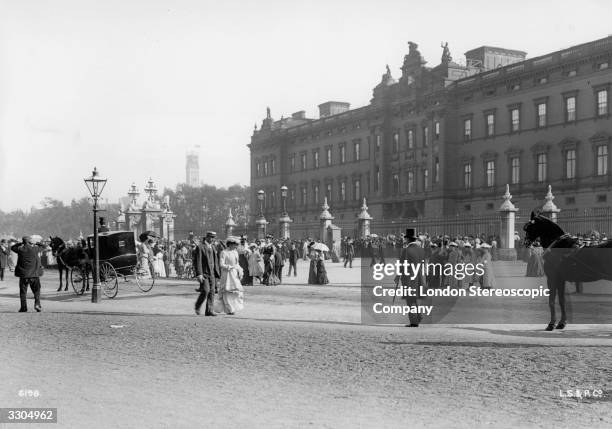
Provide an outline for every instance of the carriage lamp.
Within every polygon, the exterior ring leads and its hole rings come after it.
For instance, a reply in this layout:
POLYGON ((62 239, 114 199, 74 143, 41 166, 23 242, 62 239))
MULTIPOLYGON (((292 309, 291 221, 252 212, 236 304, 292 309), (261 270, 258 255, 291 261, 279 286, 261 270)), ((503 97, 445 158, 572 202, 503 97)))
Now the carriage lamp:
POLYGON ((98 205, 98 200, 107 182, 107 179, 100 177, 96 167, 94 167, 91 177, 83 179, 93 200, 93 209, 94 219, 93 223, 94 239, 94 253, 93 280, 92 295, 91 299, 92 303, 99 303, 101 287, 99 275, 99 250, 97 221, 98 205))

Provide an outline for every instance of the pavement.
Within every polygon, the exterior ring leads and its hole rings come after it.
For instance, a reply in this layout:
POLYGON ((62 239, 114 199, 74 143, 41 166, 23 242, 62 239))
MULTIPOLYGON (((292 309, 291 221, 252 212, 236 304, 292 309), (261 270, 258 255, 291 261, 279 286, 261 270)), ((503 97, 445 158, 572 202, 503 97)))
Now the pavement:
MULTIPOLYGON (((297 277, 286 278, 283 285, 245 287, 245 309, 234 316, 204 317, 193 313, 197 282, 188 280, 160 280, 149 293, 140 292, 133 280, 120 283, 118 297, 91 304, 89 295, 77 296, 71 292, 57 292, 57 277, 49 270, 43 279, 43 313, 30 312, 18 314, 18 284, 9 272, 7 281, 0 284, 0 359, 9 365, 0 366, 0 407, 57 407, 58 427, 129 428, 138 427, 165 428, 220 427, 287 428, 318 427, 338 428, 473 427, 612 427, 612 368, 612 324, 580 324, 578 320, 563 331, 543 332, 549 316, 545 299, 526 307, 519 319, 528 317, 536 322, 484 324, 456 323, 423 324, 415 330, 400 324, 386 326, 362 324, 360 269, 345 269, 339 264, 327 263, 329 286, 306 285, 307 264, 300 260, 297 277), (600 398, 569 398, 566 391, 605 390, 600 398), (40 392, 36 398, 19 396, 24 389, 40 392)), ((524 279, 524 263, 495 263, 499 287, 540 283, 545 279, 524 279)), ((609 283, 585 285, 585 294, 577 298, 594 308, 609 299, 609 283)), ((465 302, 455 313, 482 311, 483 302, 465 302)), ((509 303, 503 298, 488 302, 494 314, 509 303)))
MULTIPOLYGON (((350 324, 374 324, 362 310, 362 275, 367 272, 361 269, 361 259, 356 259, 352 268, 344 268, 341 263, 326 263, 330 284, 321 286, 307 285, 308 263, 301 260, 297 263, 299 276, 283 277, 282 286, 245 286, 245 309, 232 318, 248 320, 268 320, 350 324)), ((102 295, 99 303, 92 303, 90 293, 77 296, 69 285, 68 291, 56 292, 59 282, 56 271, 49 269, 41 280, 43 311, 55 313, 156 315, 191 315, 197 294, 194 289, 199 285, 195 280, 170 278, 158 279, 150 292, 143 292, 138 289, 134 278, 129 277, 119 281, 119 290, 116 298, 110 299, 102 295)), ((538 330, 549 322, 548 298, 470 297, 454 304, 452 310, 438 323, 429 325, 427 329, 468 326, 487 326, 498 331, 518 331, 528 329, 538 330)), ((568 284, 569 328, 564 332, 554 332, 570 337, 576 337, 571 331, 587 331, 612 325, 612 282, 603 281, 585 284, 585 294, 574 294, 574 285, 568 284)), ((500 262, 494 262, 496 287, 500 289, 517 288, 537 288, 545 284, 545 278, 524 278, 525 266, 523 262, 500 262)), ((0 312, 13 312, 18 308, 18 279, 7 272, 6 281, 0 284, 0 312)), ((385 324, 403 326, 407 321, 407 316, 397 316, 385 324)), ((29 292, 29 309, 33 312, 33 303, 29 292)), ((387 303, 394 302, 389 297, 387 303)))

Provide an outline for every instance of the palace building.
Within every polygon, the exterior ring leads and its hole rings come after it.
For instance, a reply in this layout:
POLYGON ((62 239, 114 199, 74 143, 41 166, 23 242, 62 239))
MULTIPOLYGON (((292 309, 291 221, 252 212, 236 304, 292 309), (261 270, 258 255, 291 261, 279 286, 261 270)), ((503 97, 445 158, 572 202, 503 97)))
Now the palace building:
POLYGON ((332 101, 321 104, 319 119, 306 118, 304 110, 277 121, 273 120, 269 111, 260 128, 256 127, 250 142, 252 207, 258 207, 257 191, 264 190, 263 213, 273 228, 281 213, 281 186, 288 186, 287 211, 294 222, 291 227, 296 237, 311 230, 309 226, 316 222, 325 197, 335 218, 334 223, 352 232, 365 196, 369 212, 376 221, 404 223, 411 220, 436 217, 496 213, 507 183, 516 205, 526 209, 541 207, 548 185, 552 186, 558 206, 565 211, 610 207, 611 200, 610 157, 612 130, 609 101, 612 78, 612 36, 531 59, 522 51, 484 46, 466 52, 465 65, 453 62, 448 46, 444 47, 440 64, 428 68, 416 44, 411 42, 398 79, 393 77, 388 67, 367 106, 351 109, 348 103, 332 101))

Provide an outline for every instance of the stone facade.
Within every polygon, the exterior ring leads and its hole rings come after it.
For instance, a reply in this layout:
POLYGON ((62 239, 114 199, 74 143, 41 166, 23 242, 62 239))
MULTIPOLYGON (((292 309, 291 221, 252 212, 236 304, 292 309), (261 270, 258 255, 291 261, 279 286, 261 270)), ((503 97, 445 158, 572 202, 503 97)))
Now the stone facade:
POLYGON ((322 202, 326 197, 337 226, 356 232, 362 198, 367 197, 370 214, 374 219, 388 221, 465 214, 495 214, 507 183, 516 204, 522 207, 540 207, 548 186, 553 185, 558 205, 564 210, 610 206, 611 199, 610 158, 612 127, 609 104, 612 69, 612 36, 528 60, 524 52, 484 46, 466 53, 466 66, 454 63, 446 44, 439 66, 428 68, 416 44, 410 42, 399 79, 395 80, 387 66, 368 106, 350 110, 348 103, 330 102, 320 105, 321 119, 309 119, 301 112, 275 122, 269 112, 260 129, 256 127, 250 142, 252 207, 257 207, 256 191, 265 190, 264 214, 271 226, 276 224, 281 211, 280 187, 288 186, 287 209, 294 221, 292 231, 308 228, 317 221, 322 202))

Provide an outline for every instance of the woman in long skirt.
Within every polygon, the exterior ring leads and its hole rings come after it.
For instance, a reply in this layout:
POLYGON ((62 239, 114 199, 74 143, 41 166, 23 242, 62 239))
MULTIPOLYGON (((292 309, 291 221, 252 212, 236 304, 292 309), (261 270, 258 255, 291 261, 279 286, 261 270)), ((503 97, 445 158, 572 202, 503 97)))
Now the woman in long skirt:
POLYGON ((249 247, 250 247, 251 252, 249 256, 249 272, 253 280, 257 278, 260 284, 263 274, 264 270, 263 259, 259 249, 255 243, 251 243, 249 247))
POLYGON ((308 284, 314 285, 318 284, 317 281, 317 260, 318 256, 316 251, 315 251, 309 247, 308 254, 310 261, 308 281, 308 284))
POLYGON ((543 263, 543 248, 536 242, 530 249, 530 255, 528 261, 527 266, 526 277, 540 277, 544 276, 543 263))
POLYGON ((322 285, 330 283, 327 277, 327 275, 324 260, 325 259, 323 251, 317 251, 318 255, 316 264, 317 274, 316 272, 317 284, 322 285))
POLYGON ((477 263, 481 264, 484 271, 484 273, 481 277, 477 278, 480 283, 480 287, 484 289, 492 289, 496 287, 495 277, 493 271, 492 260, 492 256, 489 251, 492 247, 485 243, 477 250, 478 252, 477 263))
POLYGON ((243 270, 242 285, 253 285, 253 279, 250 273, 249 268, 249 263, 250 251, 242 240, 238 248, 239 260, 239 264, 243 270))
POLYGON ((153 265, 156 278, 157 277, 166 277, 166 272, 164 263, 163 258, 163 252, 162 248, 156 245, 154 249, 154 256, 153 265))
POLYGON ((220 260, 221 275, 218 298, 215 302, 215 306, 214 311, 221 312, 231 315, 244 308, 243 299, 243 287, 241 283, 240 278, 243 273, 239 263, 239 257, 237 249, 239 242, 237 238, 229 237, 227 240, 227 248, 221 251, 220 260))
MULTIPOLYGON (((472 244, 468 240, 464 245, 462 252, 462 262, 465 264, 470 264, 474 265, 476 262, 476 256, 473 250, 472 244)), ((460 281, 460 288, 466 288, 470 286, 475 282, 474 275, 469 275, 465 274, 465 278, 460 281)))

